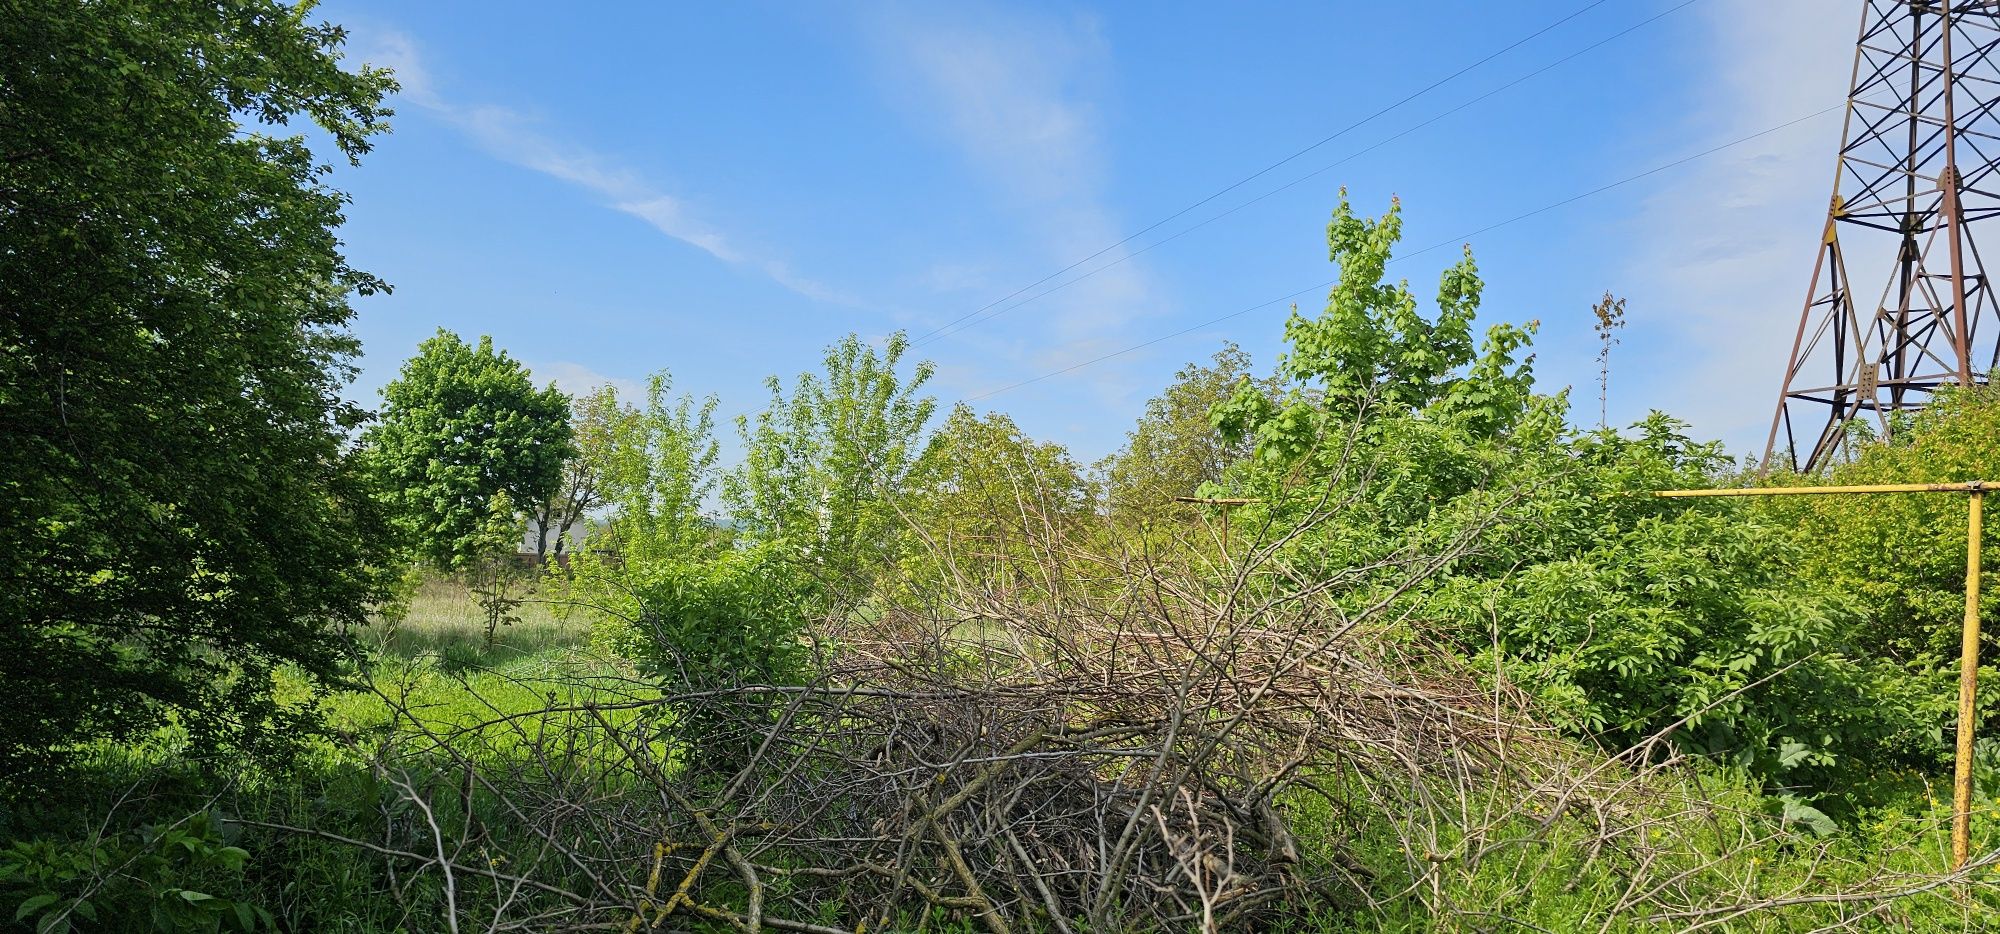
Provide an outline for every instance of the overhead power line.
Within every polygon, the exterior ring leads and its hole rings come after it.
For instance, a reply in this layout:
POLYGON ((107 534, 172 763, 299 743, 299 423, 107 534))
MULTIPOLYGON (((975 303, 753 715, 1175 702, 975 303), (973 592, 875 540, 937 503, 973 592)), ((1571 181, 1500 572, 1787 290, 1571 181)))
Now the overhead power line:
MULTIPOLYGON (((1388 263, 1392 265, 1524 220, 1712 155, 1842 109, 1843 105, 1837 104, 1674 160, 1577 194, 1541 206, 1461 235, 1443 240, 1413 252, 1393 256, 1388 263)), ((1084 369, 1274 305, 1279 305, 1316 292, 1331 288, 1339 279, 1333 279, 1237 310, 1203 322, 1084 361, 964 399, 965 402, 975 402, 1084 369)))
MULTIPOLYGON (((1132 251, 1003 307, 994 307, 1007 299, 987 305, 991 312, 960 317, 958 326, 946 325, 913 342, 914 345, 946 337, 993 319, 1129 261, 1195 231, 1389 144, 1541 75, 1699 1, 1685 0, 1683 2, 1523 75, 1287 183, 1209 217, 1139 249, 1132 251)), ((1087 262, 1087 258, 1035 283, 1044 283, 1087 262)), ((1034 285, 1012 293, 1017 295, 1034 285)), ((1108 248, 1092 256, 1102 255, 1108 248)))
POLYGON ((1124 238, 966 314, 917 337, 912 343, 920 345, 936 338, 959 323, 975 317, 1026 292, 1063 275, 1239 188, 1365 125, 1519 47, 1603 4, 1608 0, 1593 0, 1576 10, 1545 26, 1318 140, 1154 222, 1124 238))

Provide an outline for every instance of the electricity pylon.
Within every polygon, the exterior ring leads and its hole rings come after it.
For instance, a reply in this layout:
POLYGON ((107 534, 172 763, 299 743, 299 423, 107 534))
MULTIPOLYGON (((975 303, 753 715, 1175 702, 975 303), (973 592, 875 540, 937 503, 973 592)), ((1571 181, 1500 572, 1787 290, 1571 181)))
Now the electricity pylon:
POLYGON ((1864 0, 1833 197, 1766 448, 1765 464, 1816 472, 1847 457, 1856 435, 1886 435, 1894 412, 1922 407, 1941 385, 1983 383, 2000 359, 2000 314, 1973 235, 1982 221, 2000 215, 2000 180, 1995 177, 2000 148, 2000 2, 1864 0))

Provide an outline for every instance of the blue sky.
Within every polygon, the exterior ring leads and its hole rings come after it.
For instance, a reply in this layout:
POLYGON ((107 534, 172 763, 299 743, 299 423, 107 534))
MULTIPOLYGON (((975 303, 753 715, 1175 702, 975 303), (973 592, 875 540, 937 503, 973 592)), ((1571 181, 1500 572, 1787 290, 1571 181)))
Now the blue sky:
MULTIPOLYGON (((1196 326, 1295 291, 1302 309, 1323 305, 1325 219, 1342 185, 1371 214, 1399 195, 1406 209, 1405 253, 1442 245, 1391 266, 1426 298, 1465 234, 1837 104, 1844 94, 1856 12, 1826 0, 1557 0, 1286 4, 603 4, 569 16, 544 3, 406 3, 330 0, 319 14, 353 29, 349 57, 396 67, 404 82, 393 130, 359 168, 336 173, 354 199, 344 236, 353 262, 391 281, 395 293, 362 300, 356 328, 367 352, 353 395, 368 404, 418 342, 441 327, 494 339, 565 389, 612 381, 628 387, 665 368, 681 390, 718 396, 725 416, 760 406, 763 377, 806 370, 843 333, 925 335, 1106 247, 1553 23, 1545 33, 1021 297, 1060 289, 918 346, 940 369, 932 388, 944 403, 970 397, 1090 460, 1116 449, 1145 402, 1178 367, 1234 339, 1267 367, 1281 349, 1282 302, 1196 326), (1192 327, 1190 333, 1006 392, 988 393, 1192 327)), ((1740 451, 1760 447, 1830 186, 1839 115, 1828 114, 1470 238, 1488 286, 1485 321, 1540 319, 1538 370, 1547 389, 1574 384, 1577 420, 1595 422, 1596 390, 1589 305, 1608 288, 1630 298, 1631 324, 1613 355, 1612 420, 1665 408, 1740 451)))

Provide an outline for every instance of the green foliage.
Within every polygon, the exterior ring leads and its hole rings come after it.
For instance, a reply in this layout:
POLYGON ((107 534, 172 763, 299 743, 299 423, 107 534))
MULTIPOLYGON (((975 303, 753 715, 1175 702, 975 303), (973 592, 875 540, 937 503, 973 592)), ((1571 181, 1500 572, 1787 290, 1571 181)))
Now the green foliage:
MULTIPOLYGON (((1794 571, 1799 587, 1839 596, 1852 606, 1857 622, 1843 634, 1855 652, 1894 668, 1902 679, 1921 686, 1922 707, 1929 729, 1902 744, 1901 759, 1935 766, 1949 759, 1944 733, 1955 718, 1955 686, 1964 604, 1968 507, 1965 495, 1911 495, 1760 497, 1750 507, 1765 524, 1791 530, 1800 544, 1794 571)), ((1992 479, 2000 473, 2000 392, 1981 386, 1970 390, 1945 389, 1929 405, 1881 440, 1854 446, 1855 457, 1822 477, 1775 475, 1766 481, 1774 485, 1925 483, 1992 479)), ((2000 703, 1990 690, 1980 692, 1981 732, 1990 732, 2000 715, 2000 703)), ((2000 600, 1982 600, 1982 628, 1990 634, 2000 627, 2000 600)), ((1995 684, 2000 672, 1990 663, 1981 667, 1982 688, 1995 684)), ((2000 542, 1988 520, 1984 548, 1989 556, 2000 542)))
MULTIPOLYGON (((804 677, 803 627, 818 599, 785 542, 775 540, 735 549, 702 513, 705 500, 715 488, 718 446, 713 436, 714 399, 670 398, 671 379, 664 371, 651 379, 645 409, 622 408, 609 418, 601 482, 612 511, 598 540, 607 546, 572 560, 571 595, 603 615, 593 635, 599 647, 633 661, 640 671, 672 689, 747 683, 789 683, 804 677)), ((699 733, 706 722, 699 711, 677 712, 682 733, 699 733)))
POLYGON ((644 410, 625 409, 613 420, 605 448, 604 485, 606 501, 614 508, 604 538, 624 565, 643 566, 707 551, 714 545, 714 528, 703 514, 704 503, 715 490, 718 444, 714 436, 714 396, 698 401, 686 395, 670 401, 671 377, 663 371, 650 378, 644 410))
POLYGON ((1673 421, 1655 413, 1628 439, 1603 431, 1568 440, 1560 465, 1543 457, 1525 507, 1535 518, 1501 528, 1450 585, 1450 598, 1437 604, 1459 615, 1455 638, 1468 649, 1487 645, 1480 662, 1537 691, 1560 724, 1623 749, 1667 730, 1666 748, 1715 756, 1781 786, 1836 789, 1857 773, 1897 764, 1901 751, 1930 734, 1928 688, 1857 644, 1867 624, 1848 602, 1808 585, 1797 573, 1806 551, 1787 528, 1763 520, 1748 504, 1656 500, 1650 490, 1708 485, 1725 464, 1718 445, 1690 443, 1673 421))
POLYGON ((191 887, 204 879, 228 884, 241 875, 250 853, 225 842, 213 816, 200 811, 172 824, 152 826, 86 843, 45 840, 19 840, 0 852, 0 909, 11 909, 11 919, 41 934, 86 930, 189 932, 249 931, 274 927, 274 918, 266 908, 191 887))
POLYGON ((1032 581, 1038 549, 1065 537, 1093 515, 1091 492, 1078 465, 1060 444, 1033 441, 1007 416, 992 412, 981 418, 962 403, 954 407, 909 474, 902 510, 909 527, 902 567, 916 585, 940 583, 949 579, 986 586, 1015 587, 1032 581))
MULTIPOLYGON (((1760 798, 1755 788, 1698 764, 1684 770, 1700 778, 1701 795, 1714 809, 1702 820, 1677 812, 1671 793, 1654 804, 1638 799, 1625 819, 1646 828, 1640 856, 1594 838, 1588 824, 1516 813, 1492 829, 1512 844, 1480 850, 1459 845, 1456 828, 1440 829, 1436 863, 1410 865, 1393 824, 1325 825, 1327 836, 1356 836, 1368 893, 1350 905, 1334 904, 1272 929, 1300 934, 1487 930, 1653 932, 1687 931, 1698 921, 1726 921, 1704 930, 1777 934, 1838 929, 1914 931, 1990 930, 2000 919, 2000 904, 1989 885, 1976 881, 1962 898, 1943 888, 1895 899, 1855 898, 1862 891, 1880 891, 1882 878, 1932 879, 1946 870, 1948 851, 1939 838, 1948 819, 1948 803, 1911 798, 1902 806, 1881 808, 1842 828, 1830 828, 1830 819, 1796 797, 1760 798), (1648 873, 1687 907, 1677 916, 1631 904, 1637 873, 1648 873), (1441 916, 1439 905, 1462 909, 1457 917, 1441 916)), ((1306 839, 1325 818, 1308 811, 1297 816, 1306 839)), ((1991 839, 1977 821, 1980 853, 1991 839)), ((1514 801, 1479 806, 1506 811, 1514 801)))
POLYGON ((1330 257, 1342 270, 1323 313, 1309 318, 1293 310, 1284 328, 1289 350, 1281 360, 1280 376, 1294 388, 1281 400, 1245 379, 1231 400, 1215 409, 1212 418, 1226 440, 1253 442, 1256 459, 1271 465, 1339 452, 1321 442, 1339 437, 1346 429, 1412 417, 1451 424, 1470 438, 1490 438, 1505 432, 1528 413, 1533 386, 1531 359, 1515 359, 1531 342, 1534 326, 1494 325, 1476 349, 1470 333, 1483 287, 1470 251, 1440 276, 1435 320, 1423 317, 1406 282, 1387 284, 1380 279, 1401 232, 1400 204, 1375 221, 1354 216, 1344 196, 1328 229, 1330 257))
POLYGON ((768 381, 772 402, 764 413, 737 421, 746 448, 743 466, 725 478, 724 496, 742 530, 754 540, 787 542, 835 600, 851 603, 867 590, 872 574, 892 556, 898 526, 896 502, 920 452, 923 432, 935 409, 935 400, 917 394, 935 371, 930 362, 917 363, 907 380, 897 372, 909 341, 899 331, 879 354, 853 334, 827 349, 823 374, 801 373, 789 395, 775 377, 768 381))
POLYGON ((608 607, 616 617, 600 627, 595 637, 607 648, 636 662, 642 672, 667 677, 676 684, 711 686, 741 683, 794 683, 805 671, 804 625, 814 606, 814 591, 803 579, 791 557, 777 544, 765 544, 652 563, 625 576, 626 598, 608 607))
POLYGON ((1175 497, 1194 495, 1203 484, 1221 482, 1225 469, 1252 453, 1245 440, 1229 441, 1214 427, 1210 413, 1233 396, 1239 385, 1248 383, 1252 391, 1271 396, 1280 391, 1275 380, 1252 380, 1250 356, 1230 342, 1214 354, 1209 365, 1189 364, 1177 372, 1172 383, 1158 396, 1149 401, 1134 430, 1128 434, 1124 448, 1098 465, 1104 479, 1106 508, 1114 522, 1127 527, 1190 520, 1193 514, 1186 505, 1173 502, 1175 497))
MULTIPOLYGON (((1864 647, 1920 671, 1939 671, 1956 665, 1964 598, 1967 502, 1959 495, 1767 497, 1756 506, 1772 523, 1793 526, 1809 544, 1800 566, 1801 575, 1827 591, 1851 594, 1870 621, 1864 647)), ((1823 479, 1777 475, 1768 481, 1774 485, 1956 482, 2000 478, 2000 391, 1984 387, 1966 391, 1948 389, 1885 441, 1858 446, 1854 460, 1833 470, 1823 479)), ((1983 618, 1985 626, 2000 625, 2000 601, 1987 601, 1983 618)), ((1991 549, 1997 540, 1989 520, 1986 547, 1991 549)))
POLYGON ((553 493, 533 510, 534 527, 537 533, 536 551, 538 563, 544 563, 552 554, 560 560, 570 543, 572 530, 589 522, 590 513, 608 503, 614 449, 633 413, 618 401, 615 388, 608 384, 571 400, 571 419, 574 453, 564 462, 561 478, 553 493))
POLYGON ((308 11, 268 0, 175 4, 112 0, 84 4, 0 1, 0 274, 0 437, 0 681, 0 784, 16 792, 30 770, 47 779, 84 740, 132 737, 173 720, 202 745, 278 746, 307 731, 308 715, 271 697, 270 671, 288 661, 329 680, 343 675, 351 656, 345 635, 380 591, 373 510, 342 447, 361 414, 340 398, 356 352, 348 296, 386 287, 346 263, 335 235, 345 200, 301 135, 271 135, 294 119, 314 124, 352 162, 382 127, 386 72, 338 67, 339 28, 309 23, 308 11))
POLYGON ((1283 376, 1296 387, 1281 400, 1247 385, 1215 412, 1224 435, 1254 440, 1255 455, 1231 480, 1264 502, 1245 510, 1244 524, 1284 530, 1315 516, 1308 532, 1288 543, 1286 558, 1306 580, 1341 582, 1356 606, 1389 599, 1417 624, 1413 636, 1443 640, 1482 669, 1534 691, 1560 726, 1621 749, 1663 734, 1652 750, 1713 755, 1773 784, 1825 791, 1872 767, 1898 764, 1931 733, 1928 687, 1867 650, 1854 606, 1833 592, 1803 585, 1796 572, 1806 553, 1785 524, 1764 521, 1747 505, 1659 501, 1644 494, 1656 489, 1709 485, 1729 468, 1717 445, 1695 444, 1667 417, 1654 414, 1629 437, 1566 428, 1567 397, 1535 395, 1527 348, 1532 330, 1496 325, 1476 350, 1469 338, 1481 290, 1470 254, 1442 275, 1435 320, 1419 316, 1407 286, 1378 283, 1401 225, 1395 208, 1376 222, 1357 219, 1342 205, 1328 234, 1342 277, 1323 316, 1290 320, 1283 376), (1448 555, 1438 577, 1409 593, 1390 590, 1410 561, 1448 555))
POLYGON ((469 588, 477 597, 484 619, 485 648, 493 648, 499 628, 519 622, 518 610, 522 602, 519 592, 528 575, 515 558, 519 515, 505 492, 498 492, 490 499, 486 517, 475 534, 475 556, 468 561, 467 578, 469 588))
POLYGON ((442 329, 403 365, 400 375, 382 390, 386 407, 364 436, 370 465, 395 520, 416 553, 439 568, 460 568, 483 552, 482 533, 493 496, 504 492, 513 504, 542 504, 556 491, 564 464, 573 451, 568 398, 552 385, 538 390, 524 367, 483 336, 476 348, 442 329))

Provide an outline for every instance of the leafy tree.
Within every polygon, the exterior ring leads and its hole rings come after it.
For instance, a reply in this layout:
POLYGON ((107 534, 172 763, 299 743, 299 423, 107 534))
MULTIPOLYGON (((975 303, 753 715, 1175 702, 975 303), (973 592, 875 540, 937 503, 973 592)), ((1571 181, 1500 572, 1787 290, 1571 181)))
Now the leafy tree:
POLYGON ((801 652, 798 634, 808 615, 798 608, 801 575, 782 547, 736 550, 702 512, 717 483, 718 444, 713 434, 715 398, 671 397, 671 376, 663 371, 650 378, 644 409, 618 407, 608 415, 601 483, 611 513, 598 539, 608 546, 572 559, 572 590, 581 603, 607 612, 593 634, 600 645, 631 660, 649 674, 712 684, 740 677, 759 682, 793 678, 801 652))
POLYGON ((992 586, 1011 586, 1030 580, 1040 550, 1069 536, 1094 513, 1092 491, 1077 463, 1060 444, 1033 441, 1008 417, 997 412, 978 417, 969 406, 958 404, 931 438, 907 479, 903 515, 909 526, 905 567, 917 581, 934 581, 950 575, 992 586))
POLYGON ((482 532, 494 494, 503 493, 515 504, 545 502, 557 489, 564 463, 574 452, 567 397, 552 385, 537 390, 527 370, 503 351, 496 351, 490 337, 482 337, 476 348, 441 328, 382 391, 386 407, 364 436, 372 467, 393 515, 417 554, 440 568, 458 568, 482 555, 482 532))
MULTIPOLYGON (((612 422, 603 483, 611 510, 601 538, 615 555, 594 550, 574 559, 572 588, 584 604, 604 611, 592 634, 597 645, 622 656, 670 691, 742 684, 790 684, 803 678, 807 655, 802 633, 817 604, 816 591, 790 546, 775 540, 736 547, 703 512, 716 487, 719 447, 714 435, 715 398, 673 397, 671 376, 663 371, 650 378, 644 409, 624 409, 612 422)), ((675 710, 674 735, 692 757, 719 769, 743 752, 715 732, 755 699, 711 700, 675 710)))
POLYGON ((466 583, 480 608, 484 624, 484 647, 490 651, 495 645, 499 628, 519 622, 518 610, 523 601, 518 591, 529 575, 517 559, 517 546, 520 540, 520 511, 502 490, 492 495, 472 545, 471 557, 464 565, 466 583))
POLYGON ((1105 483, 1106 504, 1113 521, 1128 525, 1187 520, 1193 513, 1186 505, 1174 502, 1174 497, 1194 495, 1203 484, 1222 481, 1225 468, 1250 454, 1250 445, 1242 437, 1231 443, 1214 425, 1210 414, 1249 379, 1256 390, 1272 394, 1278 390, 1273 380, 1251 381, 1250 357, 1233 343, 1227 343, 1211 357, 1211 363, 1185 365, 1163 393, 1150 401, 1122 449, 1098 464, 1105 483))
POLYGON ((1416 416, 1453 422, 1474 435, 1493 436, 1510 428, 1529 413, 1533 384, 1531 358, 1516 361, 1516 354, 1530 343, 1535 326, 1495 325, 1476 348, 1470 331, 1483 287, 1470 251, 1440 276, 1435 321, 1422 316, 1407 282, 1387 283, 1380 280, 1402 227, 1400 203, 1376 221, 1355 216, 1344 196, 1328 227, 1329 257, 1342 271, 1323 313, 1308 318, 1294 309, 1284 327, 1289 350, 1280 360, 1280 376, 1293 387, 1281 400, 1247 382, 1214 415, 1218 429, 1232 442, 1253 441, 1257 458, 1274 463, 1325 452, 1320 443, 1332 429, 1390 418, 1416 416))
POLYGON ((380 101, 393 84, 383 70, 339 68, 340 28, 309 23, 307 10, 269 1, 52 3, 4 1, 0 7, 0 431, 0 699, 0 776, 58 767, 77 742, 134 736, 170 721, 185 726, 195 744, 258 747, 305 734, 306 709, 273 698, 271 671, 288 662, 321 679, 339 678, 351 656, 347 633, 381 592, 374 516, 343 443, 361 414, 339 398, 355 354, 349 297, 386 288, 345 261, 335 235, 345 200, 302 135, 272 130, 307 120, 351 163, 360 159, 387 114, 380 101))
POLYGON ((891 557, 898 522, 895 505, 920 451, 924 429, 934 411, 935 400, 917 394, 935 371, 929 362, 918 363, 907 380, 897 372, 909 341, 899 331, 879 354, 853 334, 826 350, 823 374, 801 373, 789 395, 775 376, 767 384, 772 394, 771 407, 754 419, 738 418, 745 449, 744 465, 725 479, 724 495, 742 529, 755 540, 789 542, 836 600, 852 599, 865 589, 868 575, 891 557))
POLYGON ((702 514, 704 504, 717 486, 716 462, 720 450, 714 435, 714 396, 697 401, 687 395, 670 401, 671 377, 663 371, 650 378, 645 409, 625 411, 615 419, 608 441, 604 480, 605 496, 613 508, 606 535, 624 565, 636 566, 710 550, 713 526, 702 514))
POLYGON ((557 560, 561 559, 573 531, 593 511, 609 503, 609 483, 615 445, 633 414, 619 403, 614 386, 607 385, 571 400, 571 422, 574 452, 564 463, 561 478, 554 493, 533 510, 532 517, 537 535, 537 562, 546 564, 552 547, 557 560))

